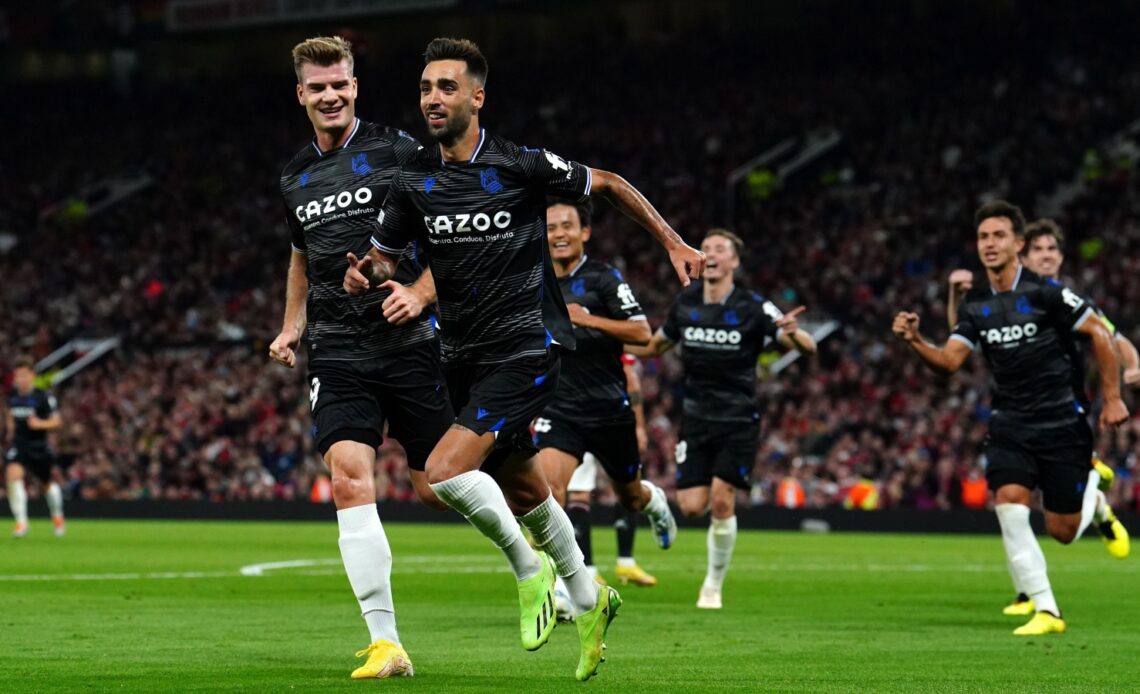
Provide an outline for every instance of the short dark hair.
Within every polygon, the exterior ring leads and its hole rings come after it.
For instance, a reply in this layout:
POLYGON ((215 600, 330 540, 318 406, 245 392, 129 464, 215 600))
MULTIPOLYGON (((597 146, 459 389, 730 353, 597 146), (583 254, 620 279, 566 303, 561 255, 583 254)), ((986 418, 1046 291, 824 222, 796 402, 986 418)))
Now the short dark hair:
POLYGON ((579 219, 580 227, 586 228, 591 226, 593 206, 590 199, 578 202, 572 202, 567 200, 556 198, 548 198, 546 205, 547 209, 556 205, 564 205, 569 206, 575 209, 579 219))
POLYGON ((1026 226, 1025 233, 1026 243, 1022 251, 1023 255, 1027 253, 1032 243, 1036 238, 1048 236, 1053 237, 1059 249, 1063 248, 1064 240, 1064 234, 1061 227, 1053 219, 1047 218, 1041 218, 1031 223, 1026 226))
POLYGON ((477 45, 472 40, 440 37, 434 39, 428 44, 424 54, 425 65, 434 61, 447 60, 460 60, 466 63, 468 73, 481 85, 485 85, 489 69, 488 62, 477 45))
POLYGON ((705 234, 705 239, 718 236, 727 239, 732 245, 735 252, 738 257, 742 257, 744 249, 744 243, 740 236, 729 230, 722 228, 712 228, 705 234))
POLYGON ((978 208, 974 216, 974 223, 975 231, 985 219, 1003 217, 1009 219, 1012 225, 1014 234, 1019 237, 1024 237, 1026 224, 1024 215, 1019 207, 1004 200, 992 200, 978 208))
POLYGON ((35 360, 31 356, 25 355, 20 355, 15 359, 13 368, 16 369, 26 368, 34 371, 35 360))

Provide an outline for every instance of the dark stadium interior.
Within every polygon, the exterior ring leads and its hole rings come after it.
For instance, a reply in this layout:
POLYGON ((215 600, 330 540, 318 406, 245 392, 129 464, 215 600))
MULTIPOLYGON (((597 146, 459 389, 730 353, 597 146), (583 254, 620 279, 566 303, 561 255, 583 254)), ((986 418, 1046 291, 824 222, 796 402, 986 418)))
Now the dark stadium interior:
MULTIPOLYGON (((290 243, 277 188, 280 167, 312 135, 295 98, 289 48, 307 35, 342 32, 356 43, 361 116, 425 136, 414 89, 425 42, 438 34, 466 35, 483 45, 491 64, 484 124, 522 144, 540 144, 572 159, 621 173, 640 188, 690 244, 717 225, 735 229, 748 243, 740 282, 789 308, 805 303, 810 319, 842 326, 820 344, 820 355, 763 380, 762 442, 753 477, 752 502, 772 505, 776 485, 789 474, 802 481, 810 506, 841 506, 861 478, 876 485, 879 507, 933 509, 961 506, 961 481, 976 477, 989 406, 982 360, 947 382, 930 379, 889 331, 895 310, 917 310, 929 337, 945 339, 946 276, 954 267, 977 267, 970 226, 973 209, 987 197, 1006 197, 1036 216, 1057 217, 1067 234, 1065 277, 1099 303, 1124 334, 1140 340, 1140 55, 1133 35, 1140 6, 1129 2, 973 2, 711 1, 507 2, 460 0, 446 17, 428 10, 238 28, 169 30, 159 2, 42 2, 0 10, 0 61, 8 102, 0 153, 0 374, 22 353, 41 358, 76 338, 121 338, 121 345, 58 387, 65 425, 56 444, 67 461, 72 499, 307 499, 323 466, 312 444, 302 370, 288 371, 264 358, 281 320, 290 243), (803 147, 836 135, 835 145, 785 176, 763 167, 731 187, 731 172, 789 138, 803 147), (110 180, 137 180, 143 188, 122 196, 106 187, 110 180)), ((599 214, 588 252, 622 267, 656 326, 678 287, 664 255, 649 236, 610 209, 599 214)), ((670 487, 679 410, 680 361, 671 354, 645 362, 644 388, 650 431, 648 478, 670 487)), ((1140 503, 1140 416, 1113 433, 1101 434, 1097 449, 1121 478, 1110 499, 1116 508, 1136 512, 1140 503)), ((381 499, 414 499, 399 447, 387 442, 377 475, 381 499)))

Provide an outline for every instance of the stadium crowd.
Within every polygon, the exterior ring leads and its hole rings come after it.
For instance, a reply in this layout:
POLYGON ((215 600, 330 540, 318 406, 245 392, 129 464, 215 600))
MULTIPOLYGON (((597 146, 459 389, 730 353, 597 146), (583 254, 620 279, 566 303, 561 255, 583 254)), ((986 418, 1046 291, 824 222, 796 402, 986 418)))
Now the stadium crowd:
MULTIPOLYGON (((519 143, 545 146, 567 157, 624 173, 690 242, 712 226, 732 226, 748 243, 740 281, 788 308, 804 303, 813 319, 836 319, 843 327, 821 344, 819 356, 762 381, 762 444, 753 475, 753 502, 816 506, 944 508, 979 505, 980 451, 988 412, 987 373, 981 361, 949 381, 935 382, 889 333, 890 315, 902 308, 920 311, 927 336, 944 340, 946 279, 951 268, 977 266, 969 221, 973 208, 986 196, 1008 197, 1032 213, 1073 189, 1056 213, 1069 237, 1064 273, 1135 340, 1140 334, 1140 258, 1124 251, 1140 241, 1140 201, 1133 146, 1109 139, 1140 113, 1140 64, 1107 48, 1063 57, 1013 51, 973 66, 851 64, 839 70, 769 68, 756 92, 738 88, 735 76, 753 69, 750 47, 681 36, 635 52, 569 46, 547 65, 494 54, 485 121, 519 143), (827 131, 841 133, 842 143, 815 164, 769 188, 737 190, 736 219, 726 221, 725 178, 731 170, 785 137, 827 131), (640 83, 633 118, 626 83, 596 77, 649 72, 669 64, 670 79, 640 83), (576 55, 594 59, 588 71, 564 70, 576 55), (531 80, 531 73, 557 70, 559 82, 531 80)), ((69 467, 70 493, 78 498, 309 499, 324 470, 312 445, 303 372, 269 364, 264 351, 280 325, 290 241, 276 184, 281 165, 305 142, 306 127, 285 72, 268 87, 219 88, 217 100, 197 99, 172 87, 143 87, 127 99, 101 88, 44 89, 34 109, 16 110, 10 132, 51 132, 50 138, 11 138, 0 161, 29 161, 28 170, 0 169, 1 371, 6 373, 18 353, 41 357, 74 337, 118 335, 124 346, 59 388, 64 424, 56 445, 69 467), (143 170, 153 182, 103 211, 71 199, 84 184, 143 170), (148 118, 131 117, 145 103, 148 118)), ((621 266, 656 326, 678 287, 652 240, 612 211, 599 210, 588 252, 621 266)), ((650 435, 646 477, 669 487, 681 389, 680 359, 671 354, 644 362, 643 384, 650 435)), ((362 116, 422 131, 411 90, 379 91, 394 82, 377 55, 359 64, 362 116)), ((1110 500, 1117 509, 1139 509, 1140 477, 1132 476, 1140 450, 1140 416, 1098 441, 1098 450, 1122 477, 1110 500)), ((382 498, 413 498, 399 447, 386 442, 377 477, 382 498)))

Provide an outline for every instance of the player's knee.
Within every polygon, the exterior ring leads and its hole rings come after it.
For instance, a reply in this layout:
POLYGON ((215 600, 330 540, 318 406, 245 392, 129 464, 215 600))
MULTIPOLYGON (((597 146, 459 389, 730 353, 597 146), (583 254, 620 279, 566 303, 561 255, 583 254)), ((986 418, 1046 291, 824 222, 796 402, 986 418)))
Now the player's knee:
POLYGON ((539 489, 532 486, 504 488, 504 495, 513 514, 517 516, 522 516, 532 511, 545 501, 551 494, 550 489, 539 489))
POLYGON ((16 463, 11 463, 6 466, 6 480, 10 483, 22 480, 24 476, 24 472, 22 466, 16 463))
POLYGON ((648 494, 637 479, 631 483, 620 485, 616 487, 619 503, 624 509, 635 512, 639 512, 643 510, 648 501, 648 494))
POLYGON ((374 482, 370 476, 366 477, 348 474, 344 471, 336 470, 333 475, 331 484, 334 501, 341 508, 375 502, 374 482))
POLYGON ((1047 523, 1047 530, 1051 537, 1062 544, 1070 544, 1076 539, 1079 522, 1056 522, 1052 523, 1047 523))
POLYGON ((421 503, 433 510, 440 511, 446 511, 451 508, 444 502, 428 487, 426 490, 420 488, 416 488, 417 497, 421 503))
POLYGON ((688 518, 698 518, 704 516, 708 511, 708 505, 707 500, 699 500, 680 498, 679 505, 682 515, 688 518))

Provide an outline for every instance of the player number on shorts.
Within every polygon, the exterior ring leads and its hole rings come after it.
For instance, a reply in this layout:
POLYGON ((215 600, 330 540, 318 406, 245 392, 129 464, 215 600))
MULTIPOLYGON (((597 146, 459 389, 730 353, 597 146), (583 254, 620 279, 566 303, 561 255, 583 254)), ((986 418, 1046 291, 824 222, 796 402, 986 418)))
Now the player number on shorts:
POLYGON ((537 433, 546 433, 551 432, 552 424, 550 419, 540 417, 535 419, 534 424, 534 431, 537 433))
POLYGON ((315 406, 319 397, 320 383, 319 378, 314 377, 311 382, 310 396, 311 411, 315 410, 315 406))
POLYGON ((683 440, 676 444, 675 449, 675 462, 679 465, 684 463, 687 458, 687 442, 683 440))

